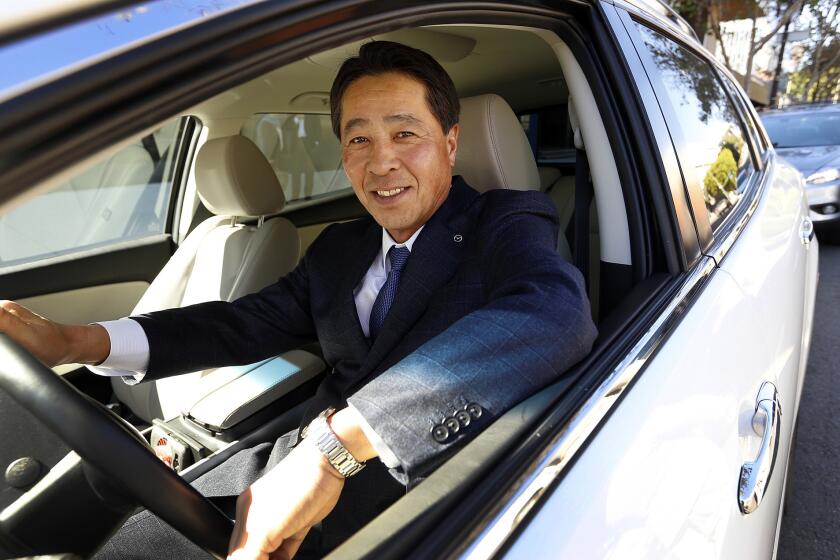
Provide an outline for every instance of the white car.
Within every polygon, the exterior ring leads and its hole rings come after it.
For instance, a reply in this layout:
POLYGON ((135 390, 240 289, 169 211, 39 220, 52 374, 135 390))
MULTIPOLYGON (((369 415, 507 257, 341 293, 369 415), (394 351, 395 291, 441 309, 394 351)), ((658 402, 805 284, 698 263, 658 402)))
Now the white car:
MULTIPOLYGON (((775 552, 811 333, 818 255, 800 173, 778 158, 758 117, 735 80, 699 43, 685 22, 656 0, 522 2, 316 2, 153 0, 143 3, 91 0, 2 7, 0 40, 0 294, 61 322, 87 323, 209 299, 229 299, 259 288, 294 266, 300 254, 326 225, 363 215, 340 167, 340 149, 330 127, 328 94, 337 66, 365 41, 385 38, 426 50, 449 71, 463 100, 461 154, 491 148, 522 189, 544 190, 555 202, 564 230, 557 248, 584 272, 599 336, 591 355, 555 382, 503 416, 331 554, 330 558, 771 558, 775 552), (209 139, 242 136, 259 146, 286 194, 287 206, 277 215, 214 215, 197 154, 209 139)), ((0 418, 5 480, 0 496, 0 557, 69 553, 91 557, 140 503, 216 557, 224 556, 232 522, 187 484, 245 445, 271 440, 298 422, 303 406, 327 368, 312 345, 264 363, 204 372, 134 387, 93 375, 80 366, 57 368, 55 374, 0 336, 0 418)), ((481 175, 483 165, 462 157, 455 169, 469 180, 481 175)))

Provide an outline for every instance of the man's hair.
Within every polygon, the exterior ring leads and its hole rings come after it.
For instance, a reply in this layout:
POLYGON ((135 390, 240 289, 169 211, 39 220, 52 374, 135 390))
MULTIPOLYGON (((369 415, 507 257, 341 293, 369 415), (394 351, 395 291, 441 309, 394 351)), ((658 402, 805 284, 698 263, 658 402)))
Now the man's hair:
POLYGON ((425 86, 427 104, 446 134, 458 122, 460 107, 458 96, 452 79, 437 61, 425 52, 399 43, 387 41, 376 41, 366 43, 360 48, 358 56, 347 59, 341 66, 331 88, 330 100, 332 127, 336 136, 340 138, 341 112, 341 102, 346 89, 354 82, 362 77, 379 75, 390 72, 402 73, 415 79, 425 86))

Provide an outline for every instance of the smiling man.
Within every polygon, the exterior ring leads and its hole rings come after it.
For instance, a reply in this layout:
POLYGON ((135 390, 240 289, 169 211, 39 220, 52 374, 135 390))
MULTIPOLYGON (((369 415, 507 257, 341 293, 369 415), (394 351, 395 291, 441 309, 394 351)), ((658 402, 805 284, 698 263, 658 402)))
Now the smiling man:
POLYGON ((381 74, 364 76, 351 83, 340 99, 343 109, 335 112, 340 125, 344 168, 358 198, 373 217, 397 243, 405 243, 427 222, 447 198, 452 180, 451 171, 455 161, 459 128, 457 123, 439 123, 426 101, 426 86, 409 75, 395 72, 386 72, 381 74))
MULTIPOLYGON (((213 367, 254 362, 317 340, 332 371, 320 385, 303 419, 302 439, 296 431, 273 443, 242 452, 196 482, 198 488, 212 495, 239 494, 230 556, 238 560, 295 556, 308 534, 301 556, 320 557, 374 517, 506 410, 557 378, 590 350, 595 334, 580 274, 556 254, 557 220, 552 203, 541 193, 503 190, 480 194, 451 173, 457 156, 459 102, 452 80, 428 54, 396 43, 371 42, 341 66, 331 92, 332 122, 342 144, 344 169, 370 218, 329 226, 312 245, 294 271, 266 289, 232 302, 211 302, 124 319, 148 350, 144 366, 129 373, 145 380, 213 367)), ((8 301, 0 314, 0 330, 11 335, 46 363, 75 362, 125 369, 123 330, 112 325, 73 326, 51 323, 8 301)), ((186 558, 195 553, 173 549, 184 544, 147 515, 112 539, 102 557, 135 557, 170 549, 171 557, 186 558)))

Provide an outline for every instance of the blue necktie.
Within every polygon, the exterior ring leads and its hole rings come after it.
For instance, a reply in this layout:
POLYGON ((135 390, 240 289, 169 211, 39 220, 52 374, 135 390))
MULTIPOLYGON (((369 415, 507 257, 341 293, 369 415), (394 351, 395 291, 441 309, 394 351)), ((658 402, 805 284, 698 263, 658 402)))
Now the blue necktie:
POLYGON ((372 308, 369 323, 369 335, 371 340, 375 339, 394 300, 398 285, 400 280, 401 272, 407 261, 411 252, 405 247, 392 246, 388 253, 388 258, 391 265, 391 269, 384 284, 378 294, 372 308))

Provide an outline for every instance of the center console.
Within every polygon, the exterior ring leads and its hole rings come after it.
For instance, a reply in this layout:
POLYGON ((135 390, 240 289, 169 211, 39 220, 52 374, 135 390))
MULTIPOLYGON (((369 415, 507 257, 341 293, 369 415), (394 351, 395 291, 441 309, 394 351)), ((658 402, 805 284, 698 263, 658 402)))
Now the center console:
POLYGON ((178 416, 165 421, 157 419, 145 433, 158 457, 178 472, 182 472, 199 462, 229 447, 247 434, 269 423, 280 416, 292 413, 312 394, 326 371, 326 366, 320 358, 304 350, 294 350, 277 357, 244 366, 221 368, 203 378, 197 389, 197 394, 203 395, 178 416))

